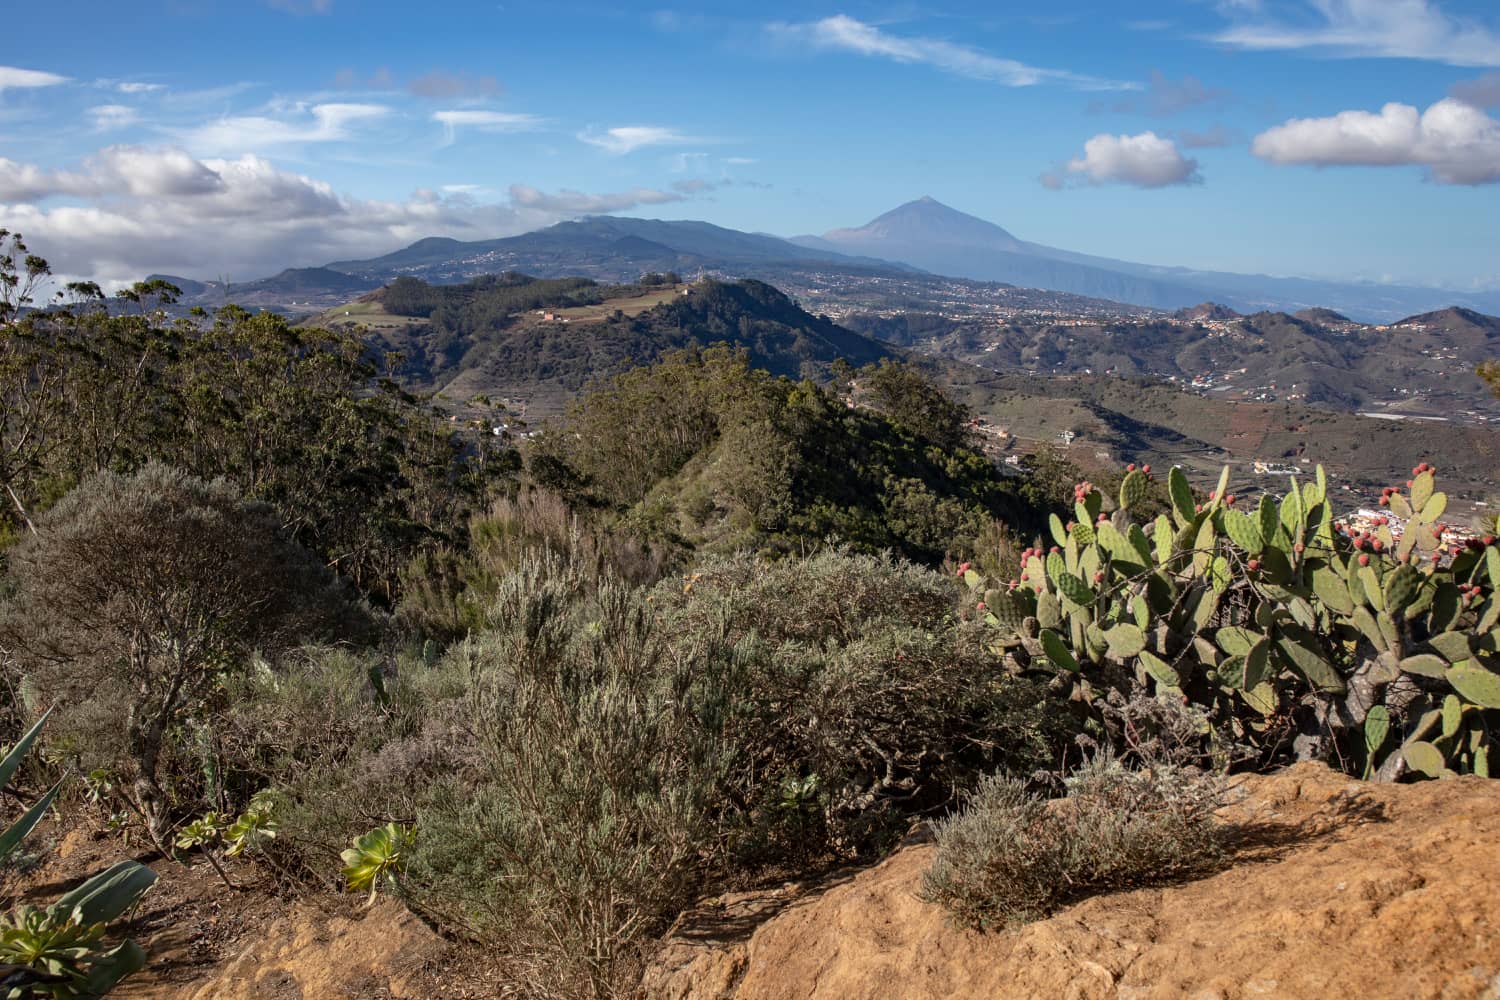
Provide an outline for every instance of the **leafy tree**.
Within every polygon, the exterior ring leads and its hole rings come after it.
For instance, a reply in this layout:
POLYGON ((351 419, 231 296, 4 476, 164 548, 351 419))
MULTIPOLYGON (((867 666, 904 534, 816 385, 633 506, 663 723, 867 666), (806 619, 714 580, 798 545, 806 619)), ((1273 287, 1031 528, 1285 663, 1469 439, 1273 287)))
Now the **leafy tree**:
POLYGON ((963 447, 969 440, 967 408, 949 398, 931 377, 912 363, 882 359, 878 364, 867 366, 859 371, 859 385, 870 405, 913 433, 943 448, 963 447))
POLYGON ((945 447, 878 413, 850 406, 810 381, 794 382, 750 367, 750 353, 720 346, 671 354, 654 366, 636 369, 598 386, 578 403, 564 427, 546 436, 533 455, 532 468, 545 470, 553 489, 571 490, 574 498, 620 512, 625 526, 649 538, 720 551, 748 547, 791 552, 837 539, 867 550, 893 549, 930 564, 968 551, 972 540, 999 517, 1032 530, 1036 519, 983 455, 963 446, 945 447))
POLYGON ((271 653, 318 634, 359 632, 368 624, 315 557, 288 539, 269 506, 244 502, 226 481, 208 483, 153 463, 132 476, 98 473, 64 498, 11 553, 10 579, 14 592, 0 619, 0 630, 28 681, 64 703, 118 699, 124 710, 120 722, 133 776, 134 800, 157 844, 163 843, 168 815, 157 770, 169 729, 205 704, 225 674, 237 670, 253 650, 271 653))
MULTIPOLYGON (((136 284, 119 296, 127 314, 109 314, 96 287, 70 285, 74 306, 30 313, 15 322, 0 323, 0 549, 71 486, 101 471, 129 472, 154 458, 205 479, 230 478, 245 496, 273 504, 288 533, 370 594, 394 604, 400 570, 419 551, 461 534, 468 516, 494 499, 493 486, 508 479, 519 466, 514 451, 488 436, 463 440, 453 427, 400 391, 370 360, 366 347, 353 335, 291 326, 283 317, 226 306, 209 322, 200 317, 169 321, 162 309, 178 292, 160 280, 136 284)), ((0 259, 0 272, 24 287, 13 256, 0 259)))
POLYGON ((8 323, 32 303, 35 290, 51 272, 47 260, 30 253, 21 235, 0 227, 0 324, 8 323))

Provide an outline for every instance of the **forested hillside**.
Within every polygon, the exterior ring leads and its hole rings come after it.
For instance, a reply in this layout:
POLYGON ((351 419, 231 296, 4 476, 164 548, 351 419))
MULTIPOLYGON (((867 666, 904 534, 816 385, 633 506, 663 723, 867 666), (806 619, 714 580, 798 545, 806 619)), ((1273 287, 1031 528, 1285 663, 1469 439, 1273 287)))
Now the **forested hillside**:
POLYGON ((477 394, 525 398, 535 410, 558 412, 590 379, 617 373, 685 347, 725 343, 747 350, 753 366, 787 377, 824 373, 840 358, 858 367, 895 353, 892 349, 804 311, 775 288, 756 281, 678 283, 675 275, 649 276, 644 284, 608 287, 584 278, 538 279, 510 273, 460 285, 429 285, 403 277, 370 299, 378 314, 333 309, 318 320, 362 333, 376 349, 402 353, 408 380, 459 401, 477 394))

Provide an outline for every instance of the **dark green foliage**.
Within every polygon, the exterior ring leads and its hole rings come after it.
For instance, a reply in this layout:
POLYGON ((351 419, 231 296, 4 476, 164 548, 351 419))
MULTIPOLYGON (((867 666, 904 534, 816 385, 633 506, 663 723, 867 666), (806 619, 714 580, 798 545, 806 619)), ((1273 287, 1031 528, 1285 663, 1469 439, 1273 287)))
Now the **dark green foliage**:
POLYGON ((666 571, 668 554, 629 535, 602 529, 591 512, 570 509, 560 497, 542 488, 530 488, 511 498, 498 499, 487 513, 471 519, 466 546, 440 549, 422 554, 404 571, 399 617, 420 635, 449 641, 481 626, 501 580, 518 567, 527 554, 548 551, 564 555, 598 580, 610 575, 635 584, 654 583, 666 571))
POLYGON ((462 386, 465 390, 528 399, 538 413, 558 409, 592 380, 621 373, 637 365, 650 364, 670 352, 723 342, 748 351, 753 366, 791 377, 824 373, 840 358, 863 366, 891 353, 888 348, 805 311, 776 289, 756 281, 700 281, 656 306, 632 316, 607 306, 562 322, 538 317, 536 311, 609 302, 624 305, 643 296, 662 297, 662 285, 601 286, 583 279, 540 280, 510 275, 457 286, 426 286, 405 278, 379 293, 387 311, 433 309, 409 330, 372 334, 372 343, 382 343, 406 355, 408 377, 426 386, 462 386))
POLYGON ((751 364, 779 376, 802 377, 805 363, 821 369, 840 359, 855 365, 873 364, 890 353, 880 345, 843 328, 824 317, 812 316, 774 287, 759 281, 747 280, 731 283, 709 281, 696 284, 689 295, 678 298, 629 321, 633 333, 639 336, 678 331, 679 341, 671 347, 728 343, 748 351, 751 364))
POLYGON ((1221 779, 1167 766, 1133 772, 1105 754, 1087 762, 1066 780, 1067 798, 1051 802, 1029 791, 1024 781, 998 774, 984 778, 961 812, 936 824, 937 855, 924 880, 924 896, 947 907, 961 924, 983 930, 1037 920, 1072 902, 1096 894, 1179 880, 1212 872, 1226 861, 1225 829, 1213 816, 1225 793, 1221 779))
POLYGON ((965 407, 951 400, 933 379, 913 364, 886 360, 859 370, 856 376, 859 395, 896 425, 925 440, 945 449, 959 448, 969 443, 970 433, 967 425, 970 415, 965 407))
POLYGON ((366 591, 387 600, 394 597, 397 572, 416 552, 463 524, 472 505, 486 502, 487 483, 506 472, 505 463, 477 461, 490 441, 476 441, 466 453, 450 428, 413 404, 366 363, 360 342, 346 335, 293 327, 277 316, 226 307, 204 328, 184 323, 165 327, 157 315, 109 316, 101 312, 36 314, 0 329, 0 487, 8 491, 0 525, 10 535, 27 530, 26 521, 74 484, 99 471, 129 471, 154 458, 206 479, 227 477, 249 498, 271 503, 290 534, 366 591))
POLYGON ((536 451, 564 489, 571 485, 574 497, 623 512, 625 524, 645 536, 691 548, 796 551, 832 538, 868 550, 893 549, 916 560, 937 563, 949 554, 964 555, 995 517, 1025 524, 1034 520, 983 455, 962 447, 946 448, 875 412, 852 407, 812 383, 778 379, 751 367, 748 355, 716 348, 673 355, 652 367, 633 370, 595 389, 576 406, 566 425, 548 436, 536 451))
POLYGON ((540 279, 512 271, 503 274, 486 276, 462 285, 431 285, 410 277, 399 277, 384 289, 380 299, 386 310, 394 315, 434 318, 441 330, 460 336, 470 335, 518 312, 540 308, 592 304, 603 299, 606 288, 587 278, 540 279))
POLYGON ((1002 662, 983 650, 984 629, 953 618, 954 581, 894 559, 835 552, 769 562, 749 556, 713 561, 682 580, 630 591, 581 552, 567 558, 525 547, 493 582, 481 626, 430 666, 414 655, 385 660, 372 684, 373 659, 325 653, 289 657, 233 683, 234 707, 219 724, 226 770, 274 782, 281 790, 282 834, 271 848, 287 867, 332 873, 351 839, 385 823, 415 824, 418 838, 401 881, 410 902, 440 924, 472 934, 503 956, 516 977, 594 995, 625 988, 641 948, 689 896, 787 865, 874 856, 920 815, 949 807, 957 790, 998 766, 1026 773, 1051 761, 1068 734, 1041 684, 1005 675, 1002 662))
POLYGON ((283 833, 269 849, 283 867, 325 885, 337 868, 339 855, 354 837, 391 821, 411 822, 440 781, 472 782, 479 779, 474 736, 460 705, 469 680, 462 652, 429 664, 419 655, 392 657, 327 648, 308 648, 228 679, 224 708, 214 721, 216 759, 229 787, 231 804, 246 801, 252 789, 273 786, 280 791, 277 814, 283 833))

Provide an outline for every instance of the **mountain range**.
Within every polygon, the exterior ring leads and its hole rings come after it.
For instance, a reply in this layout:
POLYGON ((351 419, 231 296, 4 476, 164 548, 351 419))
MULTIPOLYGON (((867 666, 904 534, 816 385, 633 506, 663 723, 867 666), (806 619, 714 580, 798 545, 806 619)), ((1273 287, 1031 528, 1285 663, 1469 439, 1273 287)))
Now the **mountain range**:
POLYGON ((900 280, 905 298, 935 298, 957 287, 967 296, 983 296, 1011 288, 1010 306, 1092 314, 1111 303, 1173 311, 1208 301, 1242 312, 1325 309, 1366 322, 1384 322, 1453 305, 1500 313, 1500 291, 1464 293, 1441 289, 1227 273, 1141 264, 1092 256, 1023 241, 1001 227, 924 197, 890 211, 861 227, 787 239, 729 229, 704 222, 651 220, 597 215, 517 236, 468 242, 434 236, 378 258, 341 260, 234 286, 172 278, 189 292, 186 305, 215 305, 228 301, 290 311, 330 307, 403 275, 438 283, 460 283, 481 275, 514 271, 545 277, 580 275, 606 282, 629 282, 648 271, 758 279, 799 292, 836 284, 845 292, 879 291, 882 283, 900 280), (1044 298, 1021 294, 1028 289, 1048 290, 1044 298))
POLYGON ((1491 312, 1500 311, 1500 291, 1467 293, 1422 287, 1241 274, 1142 264, 1088 255, 1021 240, 1003 228, 925 197, 905 204, 858 228, 833 230, 820 236, 796 236, 792 242, 804 247, 904 262, 937 274, 1048 289, 1169 310, 1186 307, 1209 300, 1243 311, 1290 311, 1323 306, 1363 321, 1378 322, 1453 305, 1491 312))
POLYGON ((1378 413, 1386 417, 1467 421, 1500 418, 1500 405, 1474 370, 1481 363, 1500 356, 1500 319, 1457 307, 1411 317, 1387 326, 1359 324, 1327 310, 1306 310, 1296 315, 1269 311, 1242 316, 1220 306, 1193 308, 1174 315, 1098 320, 1016 316, 1004 322, 912 312, 844 317, 846 326, 881 340, 994 371, 1065 377, 1104 374, 1168 383, 1226 400, 1297 401, 1332 410, 1378 413))

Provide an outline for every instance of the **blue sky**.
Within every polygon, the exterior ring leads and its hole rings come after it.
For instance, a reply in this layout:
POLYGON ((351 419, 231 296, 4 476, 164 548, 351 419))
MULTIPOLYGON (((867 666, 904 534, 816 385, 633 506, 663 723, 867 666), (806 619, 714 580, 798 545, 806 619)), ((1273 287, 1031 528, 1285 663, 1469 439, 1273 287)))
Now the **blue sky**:
POLYGON ((511 234, 591 211, 706 220, 736 228, 790 235, 855 225, 924 193, 1007 227, 1019 237, 1079 251, 1163 264, 1486 287, 1500 286, 1500 10, 1482 0, 1163 0, 982 4, 706 4, 687 9, 582 2, 418 3, 366 0, 137 0, 133 2, 28 4, 9 11, 0 53, 0 226, 18 230, 64 274, 120 282, 154 271, 245 280, 289 266, 378 254, 431 234, 473 239, 511 234))

